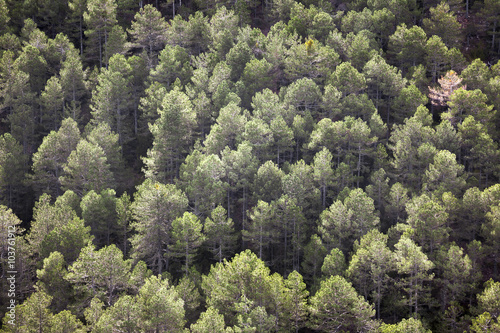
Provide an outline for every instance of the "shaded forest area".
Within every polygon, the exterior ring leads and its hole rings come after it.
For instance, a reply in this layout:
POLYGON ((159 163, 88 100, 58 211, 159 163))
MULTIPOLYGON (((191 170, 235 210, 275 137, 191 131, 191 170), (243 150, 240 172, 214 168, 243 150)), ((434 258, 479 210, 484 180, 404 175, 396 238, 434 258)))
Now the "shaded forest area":
POLYGON ((370 0, 335 1, 317 0, 194 0, 142 1, 120 0, 0 0, 0 243, 2 332, 500 332, 500 146, 500 50, 500 1, 370 0), (12 288, 9 271, 15 268, 15 298, 4 292, 12 288), (15 326, 7 313, 14 298, 15 326))

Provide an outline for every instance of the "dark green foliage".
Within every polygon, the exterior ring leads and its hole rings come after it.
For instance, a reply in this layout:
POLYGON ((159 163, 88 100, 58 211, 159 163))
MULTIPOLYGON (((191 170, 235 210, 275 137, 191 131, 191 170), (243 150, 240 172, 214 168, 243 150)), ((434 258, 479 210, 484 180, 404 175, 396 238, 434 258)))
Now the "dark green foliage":
MULTIPOLYGON (((1 276, 8 276, 9 246, 15 240, 18 331, 77 332, 184 332, 297 332, 301 331, 450 332, 498 330, 497 282, 499 276, 500 162, 499 135, 500 82, 498 0, 475 1, 351 0, 343 3, 322 0, 154 1, 111 0, 31 1, 0 0, 0 199, 2 203, 1 276), (12 223, 18 229, 8 234, 12 223)), ((5 316, 1 331, 12 331, 5 316)), ((5 292, 0 303, 9 304, 5 292)))

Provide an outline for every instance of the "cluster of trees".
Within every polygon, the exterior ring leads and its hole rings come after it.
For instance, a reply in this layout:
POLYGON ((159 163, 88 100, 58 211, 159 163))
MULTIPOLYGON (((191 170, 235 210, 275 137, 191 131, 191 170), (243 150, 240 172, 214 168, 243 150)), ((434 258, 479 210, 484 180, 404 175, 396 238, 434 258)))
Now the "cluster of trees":
MULTIPOLYGON (((351 1, 336 4, 326 1, 168 1, 86 0, 25 2, 0 0, 0 201, 0 275, 8 272, 8 226, 16 226, 16 327, 10 325, 2 305, 2 332, 52 331, 57 332, 287 332, 292 331, 449 332, 500 332, 500 151, 499 144, 500 74, 498 26, 499 4, 491 0, 469 2, 351 1)), ((1 305, 10 302, 6 294, 1 294, 1 305)), ((2 290, 7 290, 7 279, 1 279, 2 290)))

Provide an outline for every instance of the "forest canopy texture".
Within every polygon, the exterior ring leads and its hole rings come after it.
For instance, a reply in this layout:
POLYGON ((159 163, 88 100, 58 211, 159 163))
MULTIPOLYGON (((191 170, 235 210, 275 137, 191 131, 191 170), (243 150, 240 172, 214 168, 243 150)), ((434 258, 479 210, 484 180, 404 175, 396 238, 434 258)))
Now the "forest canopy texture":
POLYGON ((255 0, 165 0, 0 0, 0 304, 1 332, 454 332, 500 332, 500 61, 500 0, 491 0, 255 0))

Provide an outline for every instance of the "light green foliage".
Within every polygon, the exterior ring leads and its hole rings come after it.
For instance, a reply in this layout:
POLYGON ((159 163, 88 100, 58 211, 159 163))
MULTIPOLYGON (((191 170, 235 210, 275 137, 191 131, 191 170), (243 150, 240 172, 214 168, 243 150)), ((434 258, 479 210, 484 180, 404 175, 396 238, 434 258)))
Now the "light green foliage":
MULTIPOLYGON (((242 197, 240 201, 243 205, 242 213, 243 227, 246 220, 246 211, 250 194, 250 187, 253 182, 258 166, 258 159, 254 156, 252 147, 249 143, 245 141, 238 145, 237 150, 231 150, 227 146, 221 153, 221 159, 224 165, 227 181, 229 186, 228 190, 233 191, 242 191, 242 197)), ((231 209, 230 204, 228 204, 228 209, 231 209)), ((228 211, 228 216, 230 216, 230 211, 228 211)))
POLYGON ((448 250, 442 249, 438 255, 438 269, 441 271, 438 279, 443 288, 442 290, 443 304, 458 302, 464 299, 466 290, 468 289, 472 280, 472 263, 468 255, 464 253, 463 249, 456 245, 451 245, 448 250))
MULTIPOLYGON (((367 123, 361 119, 348 116, 342 121, 333 122, 327 118, 323 119, 317 124, 316 128, 311 134, 310 141, 308 145, 309 150, 318 147, 326 147, 332 153, 334 158, 336 158, 337 170, 341 169, 341 157, 345 164, 349 163, 351 168, 348 172, 352 174, 354 170, 357 175, 357 186, 361 180, 361 173, 365 171, 363 157, 373 155, 373 143, 378 139, 372 135, 371 130, 367 123)), ((340 191, 344 186, 340 186, 340 191)))
POLYGON ((476 333, 500 332, 500 324, 498 321, 491 317, 491 316, 488 312, 484 312, 484 313, 480 315, 472 320, 472 324, 470 327, 470 331, 476 333))
POLYGON ((131 92, 132 68, 123 55, 119 54, 114 54, 109 61, 109 66, 100 73, 97 78, 98 83, 92 95, 92 102, 91 106, 93 119, 92 123, 96 125, 103 122, 107 123, 112 130, 119 134, 119 141, 121 145, 132 140, 132 119, 130 118, 131 100, 131 92))
POLYGON ((276 245, 274 249, 282 249, 279 251, 273 250, 279 254, 271 256, 277 267, 281 267, 283 274, 291 270, 299 270, 299 261, 302 245, 308 230, 305 223, 306 222, 300 206, 298 206, 296 200, 283 194, 278 200, 273 202, 272 204, 275 215, 272 221, 273 230, 271 234, 276 245))
POLYGON ((10 22, 9 11, 7 5, 5 1, 6 0, 1 0, 0 3, 0 12, 3 14, 0 14, 0 33, 3 33, 7 31, 9 20, 10 22))
POLYGON ((225 55, 232 47, 234 42, 234 38, 237 34, 237 28, 239 23, 239 19, 232 10, 227 10, 224 6, 219 8, 215 14, 212 17, 209 22, 210 48, 217 53, 219 59, 223 60, 225 55))
MULTIPOLYGON (((73 51, 68 53, 61 65, 60 76, 60 82, 64 95, 64 102, 67 103, 75 102, 75 105, 79 106, 87 92, 85 84, 85 75, 83 69, 82 62, 77 52, 73 51)), ((78 115, 74 114, 69 114, 76 122, 78 119, 78 115)))
POLYGON ((332 159, 332 155, 327 148, 323 148, 323 149, 315 155, 313 163, 313 175, 314 181, 318 184, 321 189, 322 197, 322 202, 324 208, 326 205, 327 188, 332 185, 333 176, 332 159))
POLYGON ((431 74, 433 83, 437 81, 438 75, 443 74, 447 60, 448 49, 445 44, 442 40, 438 35, 432 35, 428 40, 424 47, 425 53, 425 62, 427 69, 431 74))
POLYGON ((163 279, 153 276, 146 280, 144 284, 141 288, 136 298, 137 305, 139 309, 139 330, 149 332, 157 329, 164 332, 183 332, 183 328, 185 323, 184 316, 185 312, 183 307, 184 302, 175 290, 169 283, 167 279, 163 279))
POLYGON ((356 34, 363 30, 370 30, 373 23, 372 16, 372 12, 369 8, 365 8, 361 11, 357 11, 353 10, 348 11, 346 15, 342 19, 341 30, 345 33, 354 32, 352 33, 356 34))
MULTIPOLYGON (((17 58, 14 63, 15 68, 22 72, 26 73, 29 76, 28 79, 30 89, 34 92, 42 91, 45 85, 46 80, 50 77, 48 73, 48 66, 47 61, 40 49, 36 46, 32 44, 27 44, 22 49, 22 51, 17 58)), ((30 37, 35 34, 39 33, 41 32, 37 28, 32 34, 31 32, 30 37)))
POLYGON ((242 42, 240 41, 230 49, 226 56, 226 63, 231 69, 230 79, 233 81, 237 81, 241 76, 247 64, 253 57, 252 51, 249 46, 246 42, 242 42))
MULTIPOLYGON (((21 221, 12 211, 11 209, 3 205, 0 205, 0 270, 6 277, 0 284, 1 288, 6 292, 4 297, 8 296, 11 280, 7 280, 7 272, 12 271, 12 267, 8 267, 13 263, 18 269, 17 263, 21 263, 22 258, 20 254, 21 236, 24 230, 20 227, 21 221), (14 253, 18 261, 14 261, 8 259, 12 259, 12 245, 16 245, 15 250, 19 250, 14 253)), ((16 281, 19 284, 15 285, 20 287, 20 282, 16 281)), ((19 276, 15 277, 19 279, 19 276)))
MULTIPOLYGON (((100 332, 104 333, 111 332, 116 329, 128 332, 138 331, 139 327, 139 315, 138 311, 139 309, 137 305, 136 298, 129 295, 123 295, 112 306, 103 311, 100 309, 99 317, 95 323, 91 322, 92 332, 100 332)), ((94 302, 95 298, 91 301, 94 302)), ((92 308, 90 307, 86 309, 92 308)))
POLYGON ((235 233, 233 220, 227 217, 227 211, 222 206, 218 206, 211 212, 211 216, 206 218, 204 224, 203 231, 206 237, 206 242, 210 251, 216 260, 220 263, 223 259, 228 258, 233 254, 236 245, 237 237, 235 233))
POLYGON ((68 310, 64 310, 54 315, 51 319, 50 327, 52 332, 71 333, 82 333, 87 332, 86 328, 78 318, 68 310))
POLYGON ((41 270, 37 270, 37 277, 39 280, 37 283, 38 288, 52 297, 52 308, 56 310, 56 312, 63 310, 68 306, 68 301, 71 294, 71 288, 69 282, 64 278, 68 272, 66 267, 66 263, 64 257, 60 252, 55 251, 50 254, 51 255, 43 260, 43 267, 41 270))
POLYGON ((467 89, 473 90, 478 89, 485 92, 488 85, 488 82, 492 76, 488 67, 481 59, 477 58, 470 63, 462 72, 460 76, 463 80, 462 82, 467 85, 467 89))
POLYGON ((245 125, 244 131, 242 136, 244 140, 250 144, 253 152, 257 158, 261 161, 266 161, 272 158, 272 156, 270 152, 272 143, 274 142, 273 133, 268 125, 262 120, 258 118, 255 118, 248 121, 245 125))
POLYGON ((417 246, 412 240, 405 235, 403 235, 395 246, 394 256, 396 263, 397 272, 403 276, 400 281, 400 285, 404 292, 409 296, 404 300, 409 307, 411 313, 418 314, 419 307, 428 300, 428 291, 424 283, 433 279, 434 275, 428 272, 434 267, 433 262, 428 259, 427 255, 422 252, 421 247, 417 246))
POLYGON ((60 125, 60 121, 62 121, 64 107, 62 85, 61 87, 60 79, 56 76, 52 76, 47 82, 44 90, 41 94, 41 103, 43 108, 43 112, 41 116, 42 123, 45 128, 57 131, 60 125))
POLYGON ((175 258, 181 258, 184 263, 184 270, 185 274, 188 274, 189 267, 196 256, 198 248, 201 246, 205 239, 205 237, 202 233, 202 225, 197 216, 189 212, 185 212, 182 217, 179 217, 172 222, 172 244, 169 248, 171 256, 175 258))
POLYGON ((450 121, 442 120, 440 124, 435 127, 436 133, 435 137, 433 139, 433 143, 438 150, 447 150, 454 154, 458 155, 460 148, 460 137, 457 131, 453 126, 450 121))
POLYGON ((468 116, 464 119, 463 123, 458 125, 458 133, 461 139, 461 147, 464 151, 462 158, 469 172, 478 169, 475 173, 480 185, 482 184, 482 177, 484 173, 486 177, 497 169, 497 162, 500 156, 499 153, 498 146, 492 139, 484 125, 475 120, 473 116, 468 116))
POLYGON ((421 196, 415 197, 406 204, 406 211, 408 215, 407 223, 415 230, 414 238, 425 250, 431 253, 441 245, 446 242, 449 234, 448 228, 447 226, 448 214, 443 206, 438 202, 429 198, 426 194, 422 194, 421 196))
POLYGON ((380 212, 385 212, 385 209, 389 193, 389 179, 385 170, 382 168, 378 170, 371 173, 370 180, 370 184, 365 189, 367 193, 374 201, 376 209, 380 212))
POLYGON ((200 316, 196 323, 190 325, 190 332, 195 333, 213 333, 232 332, 229 328, 227 329, 224 321, 224 317, 216 308, 210 307, 204 312, 200 316))
POLYGON ((78 258, 68 269, 69 273, 66 275, 65 279, 73 283, 75 287, 85 298, 89 299, 96 296, 105 299, 108 306, 112 305, 117 299, 119 292, 127 289, 131 267, 131 259, 124 260, 122 252, 113 244, 96 251, 94 244, 90 243, 86 247, 82 249, 78 258))
POLYGON ((80 196, 84 195, 88 192, 92 190, 99 192, 108 187, 113 183, 113 173, 112 173, 104 151, 101 147, 86 140, 82 139, 68 157, 67 161, 63 166, 64 174, 58 178, 63 190, 71 190, 80 196))
POLYGON ((227 183, 223 181, 224 171, 224 165, 218 155, 210 154, 203 154, 196 150, 186 158, 184 163, 180 166, 180 182, 188 197, 193 204, 195 214, 198 215, 208 216, 211 211, 223 202, 224 198, 224 193, 227 187, 227 183))
MULTIPOLYGON (((268 62, 272 64, 273 70, 283 67, 285 63, 290 61, 286 54, 287 50, 292 46, 295 46, 301 44, 299 37, 296 33, 292 34, 288 32, 286 24, 283 22, 278 22, 269 28, 270 30, 264 43, 263 48, 265 51, 264 55, 268 62)), ((277 79, 281 79, 284 77, 284 73, 278 73, 277 79)), ((276 8, 280 7, 280 3, 276 3, 276 6, 272 6, 276 8)), ((292 2, 294 0, 283 0, 292 2)))
POLYGON ((498 318, 500 315, 500 297, 499 299, 500 291, 500 283, 494 281, 491 279, 486 282, 484 291, 478 295, 478 302, 479 312, 488 312, 492 318, 498 318))
POLYGON ((88 132, 86 140, 93 144, 97 145, 103 149, 106 159, 110 166, 110 170, 113 174, 114 178, 117 182, 116 188, 120 191, 132 187, 128 184, 131 182, 127 178, 128 176, 125 164, 126 164, 122 154, 122 147, 119 140, 119 134, 113 132, 108 124, 104 122, 92 127, 88 126, 86 129, 88 132))
POLYGON ((284 173, 276 164, 271 161, 267 161, 259 167, 255 179, 253 186, 254 188, 254 194, 255 198, 261 200, 265 201, 269 203, 274 200, 276 200, 280 197, 282 190, 282 184, 284 173))
POLYGON ((426 329, 422 323, 419 319, 411 318, 401 320, 396 324, 382 324, 379 329, 380 333, 403 333, 410 332, 421 333, 431 333, 431 331, 426 329))
POLYGON ((322 274, 326 277, 338 275, 343 276, 345 271, 347 267, 345 257, 341 250, 337 248, 333 248, 327 256, 324 259, 321 269, 322 274))
POLYGON ((335 246, 346 252, 350 250, 354 240, 358 239, 372 229, 377 227, 380 221, 377 213, 375 210, 373 200, 361 189, 356 189, 351 191, 345 201, 337 200, 327 209, 321 213, 318 229, 329 250, 335 246))
POLYGON ((271 121, 270 126, 273 135, 274 143, 273 145, 276 153, 276 162, 279 166, 283 160, 287 160, 288 154, 292 154, 294 143, 294 137, 292 129, 288 126, 283 117, 279 115, 271 121))
POLYGON ((241 134, 241 129, 244 128, 248 118, 243 114, 243 110, 234 102, 231 102, 220 110, 216 122, 212 127, 210 133, 205 139, 204 144, 208 153, 216 154, 222 151, 227 146, 232 149, 236 148, 236 144, 241 134))
MULTIPOLYGON (((405 121, 404 125, 398 125, 394 126, 390 140, 389 148, 392 148, 394 159, 391 164, 396 169, 397 180, 401 182, 404 186, 411 186, 416 189, 421 189, 421 179, 420 174, 427 168, 427 164, 432 161, 433 156, 428 156, 426 160, 419 160, 419 148, 421 154, 424 152, 421 147, 425 143, 430 142, 434 134, 434 130, 430 126, 432 122, 432 117, 429 112, 423 105, 417 108, 415 115, 405 121)), ((428 143, 426 149, 429 151, 432 147, 428 143)))
POLYGON ((376 230, 371 230, 358 241, 355 242, 354 248, 355 252, 349 264, 346 274, 353 283, 356 288, 368 299, 369 296, 375 302, 377 310, 377 318, 380 319, 380 307, 381 301, 389 288, 391 280, 389 273, 395 269, 394 260, 394 256, 387 244, 388 237, 376 230))
POLYGON ((172 226, 172 222, 178 217, 187 209, 188 201, 185 194, 174 186, 170 184, 166 185, 154 182, 148 179, 138 187, 132 209, 135 222, 131 222, 131 227, 137 232, 131 238, 133 256, 138 259, 143 258, 149 263, 155 273, 161 273, 168 269, 168 265, 170 256, 169 249, 169 245, 173 244, 171 234, 172 226))
POLYGON ((346 37, 347 47, 347 57, 350 62, 357 70, 361 71, 368 61, 375 56, 380 53, 379 48, 372 32, 367 30, 362 30, 355 34, 352 32, 348 33, 346 37))
POLYGON ((242 106, 246 107, 250 107, 252 98, 256 93, 268 88, 272 88, 272 82, 270 74, 272 66, 265 58, 263 59, 251 59, 245 66, 241 75, 241 80, 237 82, 236 89, 242 100, 242 106))
POLYGON ((283 103, 286 109, 287 108, 295 111, 295 113, 304 114, 304 111, 308 110, 314 112, 319 107, 318 102, 321 98, 321 92, 317 84, 312 80, 307 78, 303 78, 296 81, 286 88, 286 92, 283 99, 283 103))
POLYGON ((187 319, 191 320, 199 314, 197 310, 200 306, 200 304, 203 300, 202 296, 200 295, 199 286, 201 282, 201 273, 200 275, 193 266, 189 271, 189 275, 187 274, 180 279, 175 287, 177 293, 184 303, 184 307, 187 319))
POLYGON ((390 53, 395 54, 400 65, 407 69, 411 66, 415 66, 421 63, 423 59, 427 38, 423 29, 416 25, 412 26, 411 28, 407 28, 406 24, 400 24, 397 28, 393 35, 390 35, 388 47, 390 53))
POLYGON ((306 285, 303 281, 302 276, 295 270, 289 274, 285 281, 285 286, 290 290, 287 294, 288 297, 286 303, 288 312, 285 318, 288 318, 290 327, 291 329, 295 329, 296 332, 305 325, 305 323, 308 313, 307 302, 307 298, 309 293, 306 289, 306 285))
POLYGON ((62 123, 60 129, 56 132, 49 133, 44 139, 37 151, 33 156, 33 164, 32 169, 34 173, 31 177, 32 183, 37 193, 41 194, 42 192, 50 194, 55 196, 61 193, 59 177, 63 174, 63 166, 67 161, 70 154, 77 146, 80 139, 80 132, 75 121, 67 117, 62 123))
POLYGON ((314 171, 313 167, 305 163, 304 160, 300 160, 291 165, 289 173, 284 176, 282 182, 284 194, 288 195, 291 198, 296 199, 298 205, 303 208, 304 215, 309 215, 316 209, 317 209, 320 203, 320 192, 314 181, 314 171))
POLYGON ((437 35, 442 39, 446 46, 450 48, 455 47, 460 47, 463 37, 461 33, 461 24, 457 20, 453 12, 450 12, 450 7, 447 2, 442 2, 438 5, 430 9, 430 19, 425 18, 423 21, 424 28, 429 36, 437 35))
POLYGON ((33 115, 34 100, 35 96, 31 89, 29 79, 31 75, 19 69, 18 61, 20 57, 14 62, 14 55, 11 51, 7 51, 2 55, 1 64, 3 69, 1 73, 1 79, 0 84, 4 87, 0 91, 2 102, 0 105, 7 111, 7 119, 10 126, 10 134, 23 145, 23 152, 27 153, 29 148, 33 143, 33 138, 35 122, 33 115))
MULTIPOLYGON (((90 228, 85 226, 84 222, 81 218, 74 217, 72 220, 66 221, 60 226, 55 228, 46 235, 40 245, 40 258, 48 258, 52 252, 57 251, 61 252, 64 256, 67 263, 70 264, 76 260, 82 248, 94 237, 90 235, 90 228)), ((56 201, 56 206, 64 207, 64 205, 58 204, 56 201)))
POLYGON ((158 64, 155 68, 151 70, 149 79, 154 82, 160 82, 167 90, 171 90, 176 80, 179 79, 182 84, 186 84, 189 80, 192 74, 192 69, 189 63, 189 56, 187 52, 183 47, 177 45, 172 47, 170 46, 165 47, 160 53, 158 60, 158 64))
POLYGON ((279 304, 283 303, 288 291, 286 289, 277 294, 272 292, 273 288, 279 290, 281 285, 283 285, 283 277, 274 275, 270 277, 270 271, 260 259, 254 254, 249 249, 234 256, 231 262, 224 260, 224 262, 211 267, 211 271, 207 276, 203 276, 202 288, 207 298, 207 306, 216 308, 225 318, 229 323, 238 324, 237 314, 241 312, 235 300, 242 300, 243 295, 248 301, 240 305, 248 304, 248 314, 253 310, 261 312, 264 308, 268 315, 277 317, 281 320, 286 318, 284 313, 279 312, 279 304), (258 307, 263 307, 259 311, 258 307))
POLYGON ((15 325, 13 326, 7 323, 8 318, 6 315, 4 318, 5 331, 10 333, 19 332, 27 332, 50 331, 53 315, 48 308, 53 298, 42 291, 37 291, 30 295, 30 297, 20 305, 16 306, 15 315, 16 313, 15 325))
POLYGON ((169 180, 173 182, 174 177, 178 175, 181 158, 187 151, 191 144, 192 140, 193 131, 195 124, 195 115, 192 104, 187 95, 177 88, 175 88, 164 97, 159 110, 160 118, 156 120, 154 124, 149 125, 150 130, 153 135, 153 146, 148 150, 147 157, 142 158, 146 167, 144 171, 147 177, 157 181, 165 182, 169 180))
MULTIPOLYGON (((105 48, 105 53, 108 58, 112 58, 115 54, 125 54, 127 50, 127 45, 126 47, 127 39, 127 35, 124 29, 120 25, 116 25, 112 27, 107 38, 107 42, 105 48)), ((109 66, 111 59, 110 59, 107 65, 109 66)))
POLYGON ((278 94, 273 93, 270 89, 264 89, 264 90, 255 94, 252 99, 253 116, 257 118, 262 119, 265 123, 270 124, 275 119, 280 116, 284 119, 287 125, 294 120, 292 118, 293 114, 286 109, 284 104, 280 102, 278 94))
POLYGON ((321 106, 324 111, 324 116, 327 118, 333 119, 340 115, 341 111, 341 104, 340 100, 342 96, 341 92, 337 88, 330 84, 327 84, 325 88, 324 94, 322 100, 322 104, 321 106))
POLYGON ((84 311, 85 320, 86 320, 89 329, 93 331, 96 329, 98 321, 103 314, 104 312, 104 303, 97 297, 93 297, 89 303, 89 305, 84 311))
POLYGON ((269 331, 273 328, 275 320, 273 316, 268 315, 266 309, 261 306, 254 306, 255 302, 249 299, 243 294, 239 302, 235 306, 237 313, 237 322, 233 329, 236 332, 243 332, 247 333, 254 332, 262 332, 269 331))
POLYGON ((167 24, 165 20, 157 9, 151 5, 146 5, 135 14, 130 30, 128 32, 132 35, 132 40, 145 50, 148 55, 148 67, 151 68, 156 64, 155 53, 161 49, 165 43, 166 37, 167 24))
POLYGON ((155 80, 149 87, 145 89, 145 96, 141 97, 139 107, 140 112, 139 127, 139 133, 142 135, 149 136, 151 133, 148 124, 153 124, 160 116, 158 111, 160 108, 164 97, 167 93, 166 88, 162 84, 155 80))
POLYGON ((329 82, 342 93, 342 96, 345 97, 350 94, 357 94, 366 89, 366 80, 362 73, 352 66, 350 62, 343 62, 338 66, 332 74, 329 82))
POLYGON ((487 126, 496 113, 493 109, 493 105, 487 105, 488 97, 478 89, 474 90, 466 90, 462 88, 454 91, 450 97, 448 104, 450 108, 448 112, 442 115, 442 118, 450 120, 453 124, 462 123, 467 116, 471 115, 478 121, 487 126))
POLYGON ((340 332, 344 330, 353 331, 366 331, 375 325, 370 318, 374 316, 375 312, 372 306, 359 295, 349 282, 342 277, 338 276, 332 276, 321 282, 321 286, 317 293, 310 299, 310 310, 311 315, 310 324, 311 328, 317 329, 330 332, 340 332))
POLYGON ((284 60, 284 70, 285 78, 291 81, 300 80, 304 78, 308 78, 313 80, 319 84, 323 84, 327 80, 333 69, 336 66, 340 63, 339 54, 333 49, 328 46, 325 46, 317 40, 310 39, 306 39, 306 43, 292 43, 288 51, 285 51, 286 57, 284 60))
POLYGON ((365 65, 363 69, 363 73, 366 78, 368 87, 368 93, 371 99, 375 101, 375 106, 381 114, 383 109, 387 110, 387 120, 391 119, 389 116, 391 104, 391 100, 400 95, 401 91, 406 85, 406 79, 403 78, 400 71, 395 67, 390 66, 381 56, 376 55, 369 60, 365 65))
POLYGON ((430 163, 424 175, 424 182, 423 187, 429 191, 433 191, 438 196, 445 192, 451 191, 454 194, 460 194, 465 185, 465 176, 463 173, 464 167, 457 163, 455 154, 452 153, 447 150, 440 150, 435 154, 433 163, 430 163))
POLYGON ((251 221, 246 229, 242 229, 242 236, 244 241, 251 242, 252 247, 257 251, 254 252, 258 253, 260 259, 266 258, 267 256, 264 257, 263 250, 269 248, 273 240, 272 233, 273 229, 272 224, 272 220, 275 214, 273 206, 264 201, 259 200, 256 206, 252 210, 249 215, 251 221))
MULTIPOLYGON (((85 228, 83 220, 78 218, 75 211, 63 200, 57 200, 52 206, 50 195, 43 194, 35 205, 33 215, 33 219, 29 233, 26 237, 29 245, 30 254, 37 259, 42 259, 48 257, 52 251, 60 251, 64 256, 68 264, 77 259, 80 250, 91 238, 89 232, 89 228, 85 228)), ((57 199, 64 199, 63 195, 57 199)))

